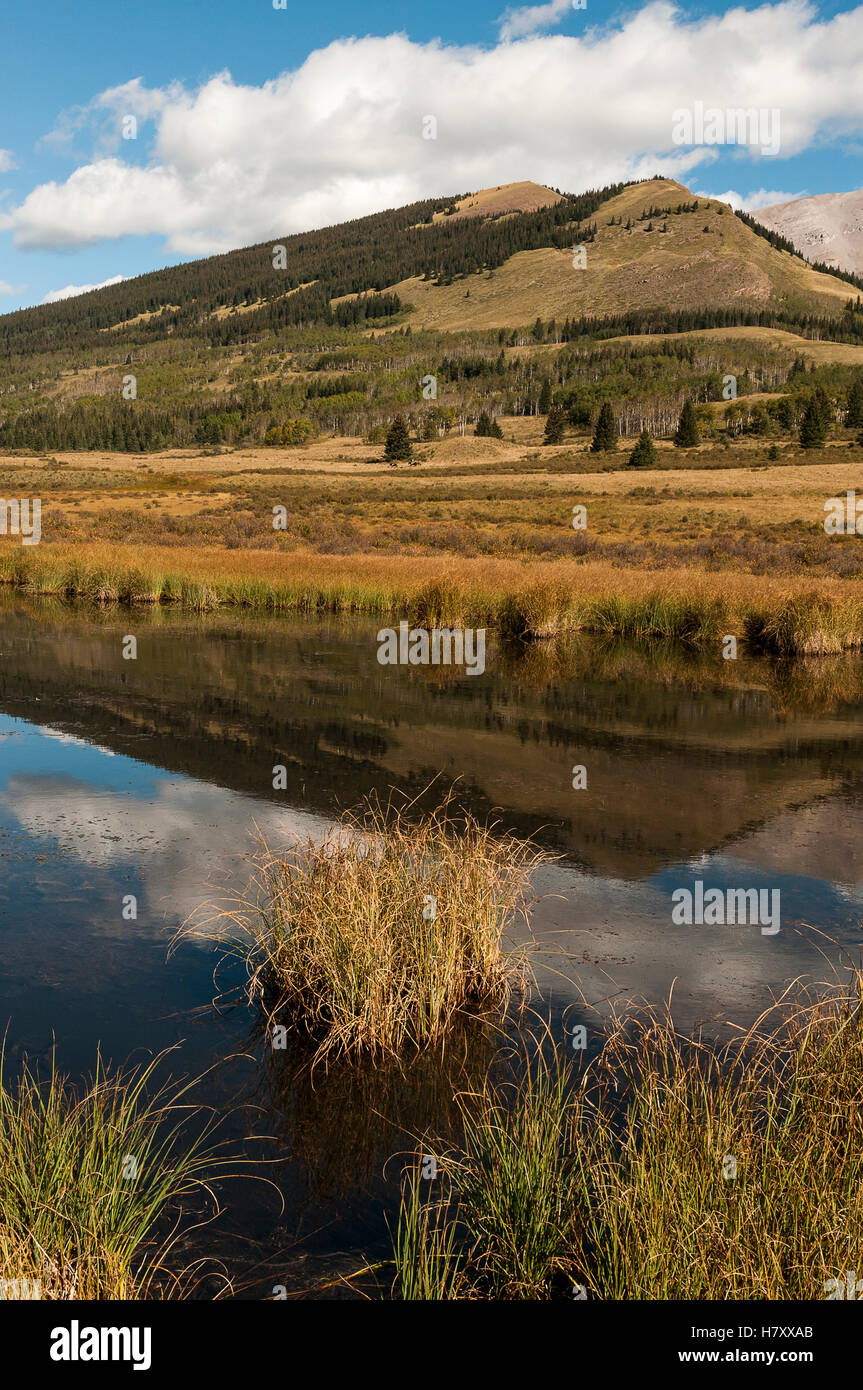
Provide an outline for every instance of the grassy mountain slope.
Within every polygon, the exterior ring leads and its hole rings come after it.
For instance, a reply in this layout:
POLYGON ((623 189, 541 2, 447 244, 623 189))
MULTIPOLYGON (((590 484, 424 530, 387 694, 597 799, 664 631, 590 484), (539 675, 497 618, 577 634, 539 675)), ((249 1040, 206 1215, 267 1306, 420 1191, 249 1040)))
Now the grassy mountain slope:
POLYGON ((526 181, 450 199, 434 199, 312 232, 157 271, 68 300, 0 316, 0 357, 104 345, 108 331, 121 342, 153 342, 174 334, 226 346, 306 324, 380 325, 382 320, 405 322, 400 310, 410 304, 409 323, 444 330, 521 327, 537 318, 600 317, 635 309, 693 310, 749 306, 838 315, 854 290, 845 280, 813 270, 801 257, 776 248, 719 202, 699 199, 673 180, 658 179, 567 196, 526 181), (587 242, 587 269, 573 269, 571 246, 587 242), (285 247, 285 267, 274 266, 274 245, 285 247), (672 208, 649 220, 644 215, 656 209, 672 208))
POLYGON ((573 269, 571 248, 540 248, 517 253, 501 267, 446 286, 435 286, 416 277, 392 285, 402 300, 414 305, 411 324, 450 331, 465 327, 488 328, 528 324, 539 314, 543 319, 604 315, 633 309, 661 307, 680 310, 757 304, 838 313, 852 292, 846 281, 816 272, 799 257, 775 249, 718 201, 699 199, 697 210, 637 221, 646 211, 696 201, 687 188, 671 180, 658 179, 630 186, 604 204, 596 217, 596 239, 588 244, 586 270, 573 269), (622 225, 608 226, 611 219, 622 219, 622 225))

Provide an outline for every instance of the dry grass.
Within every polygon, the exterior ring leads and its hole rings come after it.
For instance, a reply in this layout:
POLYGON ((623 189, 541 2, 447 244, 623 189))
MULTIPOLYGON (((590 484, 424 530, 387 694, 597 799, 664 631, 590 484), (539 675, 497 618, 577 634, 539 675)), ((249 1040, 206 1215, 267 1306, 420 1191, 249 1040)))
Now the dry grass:
POLYGON ((577 1283, 598 1299, 681 1300, 823 1299, 858 1266, 863 1227, 863 978, 856 970, 848 983, 811 993, 792 990, 735 1042, 721 1049, 677 1034, 669 1015, 649 1010, 613 1019, 599 1057, 572 1079, 560 1058, 537 1063, 510 1086, 490 1085, 462 1097, 467 1136, 461 1148, 422 1148, 442 1154, 443 1180, 425 1187, 424 1201, 409 1178, 395 1241, 396 1292, 405 1298, 568 1297, 577 1283))
POLYGON ((298 840, 288 852, 264 846, 256 857, 253 881, 240 903, 194 915, 183 931, 213 938, 247 960, 249 1000, 263 1006, 269 1021, 315 1043, 317 1061, 334 1055, 390 1057, 443 1042, 463 1017, 488 1011, 503 1012, 528 979, 525 951, 506 942, 517 919, 529 916, 526 893, 531 872, 547 858, 530 844, 501 834, 458 811, 450 795, 432 814, 412 819, 413 803, 383 805, 370 798, 357 813, 344 814, 322 841, 298 840))
POLYGON ((514 636, 536 637, 567 630, 597 631, 645 640, 674 639, 711 649, 726 632, 787 654, 828 652, 859 647, 863 630, 863 582, 825 577, 817 581, 736 573, 693 572, 685 569, 624 570, 607 563, 564 560, 533 564, 521 560, 355 555, 334 558, 306 552, 205 551, 193 549, 83 543, 75 546, 41 546, 30 551, 11 543, 0 549, 0 580, 38 593, 83 598, 98 602, 175 603, 201 611, 222 606, 242 606, 272 612, 328 612, 411 618, 418 623, 497 627, 514 636), (787 613, 804 611, 809 602, 816 603, 817 629, 787 623, 787 613), (782 627, 781 641, 773 636, 782 627))
POLYGON ((692 202, 692 192, 673 180, 656 179, 627 187, 588 221, 597 223, 596 239, 587 246, 587 269, 573 270, 571 251, 548 247, 517 253, 501 266, 442 287, 414 276, 393 286, 404 303, 414 306, 409 320, 414 327, 456 332, 466 324, 465 289, 470 289, 469 320, 472 327, 483 328, 531 324, 539 314, 544 320, 605 314, 672 303, 679 309, 710 305, 736 306, 743 299, 768 304, 792 299, 833 313, 850 297, 848 284, 774 248, 717 200, 700 197, 698 211, 654 220, 654 230, 648 234, 645 223, 609 227, 610 218, 636 219, 650 207, 692 202), (666 221, 667 233, 658 229, 666 221))

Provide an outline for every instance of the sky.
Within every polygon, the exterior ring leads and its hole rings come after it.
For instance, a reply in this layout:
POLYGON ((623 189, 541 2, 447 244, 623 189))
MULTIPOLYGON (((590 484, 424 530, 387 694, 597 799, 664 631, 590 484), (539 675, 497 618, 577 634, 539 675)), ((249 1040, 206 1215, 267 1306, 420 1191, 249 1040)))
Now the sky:
POLYGON ((795 1, 760 5, 613 4, 608 0, 556 0, 508 7, 499 0, 436 0, 434 5, 375 0, 311 4, 293 0, 153 0, 120 6, 115 0, 12 0, 3 19, 3 79, 0 85, 0 313, 184 261, 413 202, 528 178, 570 192, 659 173, 748 209, 807 195, 863 187, 863 6, 795 1), (731 131, 725 113, 742 107, 759 112, 759 131, 731 131))

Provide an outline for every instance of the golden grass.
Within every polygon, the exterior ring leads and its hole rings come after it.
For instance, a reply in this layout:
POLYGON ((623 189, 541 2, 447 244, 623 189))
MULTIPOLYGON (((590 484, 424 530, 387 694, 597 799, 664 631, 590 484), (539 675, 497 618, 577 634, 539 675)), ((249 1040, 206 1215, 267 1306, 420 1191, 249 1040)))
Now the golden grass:
POLYGON ((779 577, 670 569, 645 572, 617 568, 607 563, 566 560, 535 562, 490 558, 345 555, 336 557, 298 551, 287 553, 90 543, 28 548, 12 543, 0 548, 0 581, 34 592, 107 601, 176 603, 199 610, 241 605, 266 611, 329 612, 410 618, 416 623, 499 627, 509 635, 535 637, 566 630, 598 631, 641 639, 672 638, 710 647, 728 633, 783 652, 828 653, 860 645, 863 628, 863 581, 779 577), (804 641, 801 623, 788 624, 789 605, 801 612, 809 603, 819 622, 807 621, 804 641))
POLYGON ((489 1083, 461 1098, 466 1138, 457 1148, 423 1140, 423 1151, 436 1153, 442 1177, 418 1194, 414 1172, 408 1178, 394 1244, 395 1292, 403 1298, 568 1298, 579 1284, 591 1299, 693 1300, 823 1299, 857 1275, 863 1227, 863 974, 853 970, 849 981, 816 992, 793 988, 733 1043, 722 1048, 677 1033, 667 1012, 646 1010, 612 1018, 599 1056, 576 1075, 559 1055, 526 1069, 512 1084, 489 1083))
POLYGON ((529 917, 526 893, 531 872, 548 857, 528 843, 496 832, 456 808, 451 794, 431 813, 415 819, 415 804, 367 800, 357 813, 345 813, 322 841, 299 840, 284 851, 264 846, 256 857, 252 883, 239 903, 194 914, 183 931, 215 940, 247 961, 249 1000, 263 1006, 269 1022, 315 1044, 317 1061, 332 1055, 384 1057, 440 1044, 469 1015, 503 1012, 528 979, 525 950, 506 941, 517 919, 529 917))
POLYGON ((627 187, 588 221, 597 223, 597 235, 587 248, 587 269, 573 270, 571 250, 547 247, 517 253, 491 273, 483 272, 441 287, 415 276, 390 287, 413 309, 408 319, 414 327, 458 332, 468 320, 473 329, 531 325, 539 314, 544 320, 614 313, 672 303, 680 310, 708 305, 735 306, 742 298, 767 305, 785 303, 789 297, 821 311, 836 312, 847 300, 853 287, 833 276, 818 272, 799 258, 775 249, 716 199, 699 198, 698 211, 655 219, 653 233, 636 220, 632 229, 608 225, 611 218, 634 219, 653 206, 672 206, 693 201, 694 194, 674 180, 657 179, 627 187), (657 230, 667 220, 667 233, 657 230), (471 291, 467 311, 465 289, 471 291))

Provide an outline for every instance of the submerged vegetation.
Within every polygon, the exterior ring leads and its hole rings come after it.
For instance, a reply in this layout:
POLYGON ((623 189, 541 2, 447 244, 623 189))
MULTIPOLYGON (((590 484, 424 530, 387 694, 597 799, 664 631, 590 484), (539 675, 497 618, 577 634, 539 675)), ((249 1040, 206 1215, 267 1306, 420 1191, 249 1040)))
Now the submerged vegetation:
POLYGON ((586 1297, 592 1299, 822 1299, 845 1284, 847 1272, 858 1268, 863 1229, 863 975, 853 971, 849 982, 815 993, 790 991, 740 1037, 723 1047, 677 1034, 669 1015, 649 1010, 612 1019, 599 1054, 580 1071, 538 1049, 513 1082, 489 1083, 462 1096, 464 1142, 438 1148, 439 1180, 421 1183, 419 1161, 406 1172, 401 1209, 393 1231, 396 1296, 413 1299, 586 1297))

